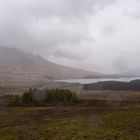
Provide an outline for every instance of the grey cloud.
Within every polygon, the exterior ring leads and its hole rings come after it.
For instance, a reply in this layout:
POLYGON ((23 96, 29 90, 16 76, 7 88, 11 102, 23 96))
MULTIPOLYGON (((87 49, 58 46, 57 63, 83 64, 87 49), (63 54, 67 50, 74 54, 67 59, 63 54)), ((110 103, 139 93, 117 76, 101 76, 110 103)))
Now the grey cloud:
MULTIPOLYGON (((72 47, 68 45, 67 47, 63 46, 61 46, 57 48, 56 49, 53 54, 53 55, 55 58, 62 57, 67 59, 71 59, 76 61, 80 61, 85 59, 86 57, 87 59, 87 55, 85 55, 85 49, 83 48, 82 50, 80 46, 76 48, 77 47, 73 48, 72 47), (79 54, 79 50, 80 48, 80 52, 79 54)), ((71 45, 73 45, 72 43, 71 45)))
POLYGON ((134 12, 127 12, 127 11, 124 13, 132 18, 136 19, 140 19, 140 11, 138 12, 132 13, 134 12))
POLYGON ((111 25, 107 26, 109 25, 105 26, 102 28, 103 35, 104 34, 106 36, 111 36, 114 32, 115 34, 115 27, 114 27, 111 25))
POLYGON ((117 58, 116 61, 115 59, 113 64, 116 69, 120 72, 125 72, 129 67, 128 62, 123 58, 117 58))
POLYGON ((73 0, 41 0, 43 1, 37 0, 23 0, 25 1, 19 0, 10 0, 12 1, 7 0, 3 1, 1 0, 0 3, 4 8, 6 12, 6 13, 3 14, 9 15, 13 15, 12 17, 13 19, 15 14, 15 18, 20 18, 20 19, 30 17, 30 18, 37 17, 35 18, 52 17, 57 17, 55 16, 64 17, 72 17, 70 18, 77 17, 82 17, 86 15, 91 14, 94 12, 96 12, 97 8, 101 9, 115 2, 117 0, 75 0, 77 1, 73 0))
POLYGON ((140 5, 140 1, 136 0, 133 0, 133 2, 130 0, 128 0, 128 4, 124 7, 124 14, 130 17, 135 19, 139 19, 140 17, 140 7, 139 9, 140 5), (128 5, 129 5, 129 6, 128 7, 128 5))
POLYGON ((140 2, 136 0, 68 0, 5 0, 0 0, 0 45, 11 47, 15 47, 26 51, 35 53, 39 54, 48 59, 61 64, 68 64, 72 66, 77 66, 81 67, 95 71, 98 70, 104 72, 121 71, 124 69, 130 68, 135 62, 139 58, 138 53, 140 52, 139 45, 140 44, 138 36, 140 35, 140 26, 139 20, 136 20, 135 17, 139 17, 139 8, 140 2), (119 65, 120 57, 123 63, 119 65), (129 17, 133 17, 132 19, 129 17))

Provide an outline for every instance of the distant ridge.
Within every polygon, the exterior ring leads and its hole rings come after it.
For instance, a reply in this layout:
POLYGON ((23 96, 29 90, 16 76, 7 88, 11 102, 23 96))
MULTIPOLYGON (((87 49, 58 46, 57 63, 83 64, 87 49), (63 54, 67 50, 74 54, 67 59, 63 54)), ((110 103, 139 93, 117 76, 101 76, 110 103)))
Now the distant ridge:
POLYGON ((134 69, 130 69, 124 72, 123 73, 123 74, 128 75, 135 77, 140 77, 140 67, 138 67, 134 69))
POLYGON ((31 82, 44 80, 53 79, 59 79, 78 78, 82 78, 86 76, 87 75, 100 75, 100 73, 87 71, 85 70, 78 69, 64 66, 52 63, 38 55, 36 55, 30 54, 20 50, 13 48, 0 47, 0 81, 3 82, 24 82, 31 82))

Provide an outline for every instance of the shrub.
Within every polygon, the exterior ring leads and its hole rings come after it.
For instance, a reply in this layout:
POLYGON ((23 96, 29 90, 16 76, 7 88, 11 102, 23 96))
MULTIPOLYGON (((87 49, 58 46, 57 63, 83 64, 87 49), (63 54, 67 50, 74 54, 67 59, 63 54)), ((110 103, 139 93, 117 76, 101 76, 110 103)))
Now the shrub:
POLYGON ((37 89, 32 89, 31 87, 28 91, 24 92, 24 94, 22 96, 22 103, 25 103, 26 104, 34 102, 33 97, 33 95, 36 90, 37 89))
POLYGON ((78 97, 77 97, 76 93, 69 91, 71 90, 65 89, 52 89, 48 90, 32 89, 30 88, 29 90, 23 93, 23 95, 19 96, 18 95, 10 97, 9 100, 9 104, 12 105, 42 105, 50 103, 52 104, 53 103, 60 103, 64 104, 77 102, 78 101, 78 97))
POLYGON ((47 92, 48 91, 42 90, 37 89, 35 90, 34 91, 32 95, 32 99, 34 102, 41 103, 45 101, 46 100, 47 92))
POLYGON ((21 97, 22 96, 16 95, 12 95, 11 97, 10 95, 7 101, 8 105, 12 105, 16 106, 21 105, 22 102, 21 97))
POLYGON ((69 91, 71 90, 65 89, 53 89, 51 90, 47 90, 47 94, 46 101, 49 102, 74 102, 78 101, 78 97, 77 97, 76 93, 69 91))

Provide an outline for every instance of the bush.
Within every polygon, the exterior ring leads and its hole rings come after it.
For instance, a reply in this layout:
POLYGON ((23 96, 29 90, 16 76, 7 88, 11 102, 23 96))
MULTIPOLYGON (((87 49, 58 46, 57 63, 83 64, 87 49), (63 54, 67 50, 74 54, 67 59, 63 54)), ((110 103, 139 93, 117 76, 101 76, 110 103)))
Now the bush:
POLYGON ((41 103, 45 101, 46 100, 47 92, 48 91, 42 90, 37 89, 35 90, 34 91, 32 95, 32 98, 34 102, 39 103, 41 103))
POLYGON ((22 102, 21 97, 22 96, 16 95, 12 95, 11 97, 10 95, 7 101, 8 105, 12 105, 16 106, 21 105, 22 102))
POLYGON ((53 103, 60 103, 64 104, 77 102, 78 101, 78 97, 77 97, 76 93, 69 91, 71 90, 65 89, 54 89, 46 90, 32 89, 30 88, 29 90, 23 93, 23 95, 19 96, 14 96, 10 97, 10 99, 9 104, 12 105, 42 105, 50 103, 52 104, 53 103))
POLYGON ((31 87, 28 91, 24 92, 24 94, 22 96, 22 103, 25 103, 26 104, 34 102, 33 97, 33 95, 36 90, 37 89, 31 89, 31 87))
POLYGON ((49 102, 74 102, 78 101, 78 97, 77 97, 76 93, 69 91, 71 90, 65 89, 51 89, 53 90, 48 90, 47 93, 46 101, 49 102))

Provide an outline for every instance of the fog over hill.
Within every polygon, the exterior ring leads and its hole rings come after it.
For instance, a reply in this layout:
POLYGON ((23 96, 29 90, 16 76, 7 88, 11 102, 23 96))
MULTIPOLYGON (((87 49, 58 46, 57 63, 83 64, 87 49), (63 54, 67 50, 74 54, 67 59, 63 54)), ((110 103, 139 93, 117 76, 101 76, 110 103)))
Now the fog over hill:
POLYGON ((140 58, 140 38, 139 40, 140 32, 140 0, 0 0, 0 46, 6 46, 16 48, 30 53, 37 54, 43 57, 52 62, 63 65, 85 69, 93 71, 97 71, 103 73, 121 73, 130 69, 134 69, 140 66, 140 64, 137 62, 140 58))
POLYGON ((17 49, 12 48, 0 47, 0 79, 3 81, 7 82, 9 81, 10 82, 15 81, 13 82, 27 81, 25 82, 41 80, 53 79, 57 79, 76 78, 81 78, 87 75, 91 74, 96 75, 94 74, 98 75, 100 73, 85 71, 86 70, 77 69, 56 64, 50 62, 38 55, 34 55, 32 54, 26 53, 17 49))
POLYGON ((140 77, 140 67, 136 67, 138 68, 133 69, 135 68, 132 68, 128 70, 123 72, 122 74, 135 76, 136 77, 140 77))

